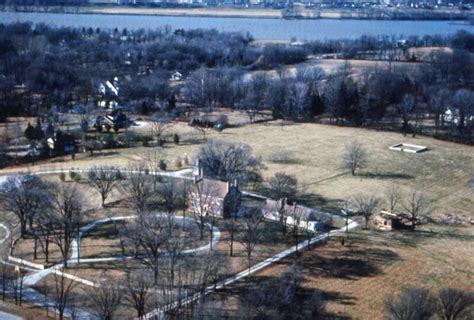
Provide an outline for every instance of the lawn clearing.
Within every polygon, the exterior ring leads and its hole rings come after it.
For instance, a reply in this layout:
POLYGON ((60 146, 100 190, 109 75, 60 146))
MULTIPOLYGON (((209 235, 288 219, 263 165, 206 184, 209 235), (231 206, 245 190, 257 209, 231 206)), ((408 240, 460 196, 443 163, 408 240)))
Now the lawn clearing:
MULTIPOLYGON (((298 261, 303 268, 304 279, 303 288, 310 290, 321 290, 327 302, 327 314, 340 317, 347 316, 356 319, 383 319, 384 299, 390 294, 395 294, 405 287, 425 287, 435 292, 441 288, 450 287, 469 290, 474 279, 472 268, 474 261, 471 244, 474 239, 474 232, 471 228, 429 225, 417 232, 391 232, 361 231, 351 232, 345 246, 341 246, 341 237, 333 237, 325 244, 303 252, 298 261)), ((278 277, 284 269, 295 262, 294 257, 288 257, 282 262, 265 269, 254 276, 212 295, 208 298, 210 305, 219 304, 232 313, 239 309, 239 298, 244 291, 257 283, 278 277)))
MULTIPOLYGON (((265 179, 277 172, 284 172, 295 175, 306 192, 310 194, 313 206, 329 210, 337 210, 343 201, 347 200, 356 193, 364 193, 382 197, 385 187, 396 184, 406 193, 413 188, 426 193, 431 202, 433 215, 443 213, 472 215, 474 190, 468 186, 469 176, 474 164, 474 147, 447 142, 421 136, 413 138, 396 133, 307 123, 302 124, 282 121, 271 122, 249 125, 226 129, 221 133, 211 130, 206 133, 206 139, 221 139, 249 144, 256 155, 261 157, 267 168, 262 172, 265 179), (365 146, 369 155, 369 166, 358 175, 352 176, 340 168, 340 159, 345 145, 356 139, 365 146), (421 154, 411 154, 391 151, 387 147, 399 143, 403 139, 404 143, 428 146, 429 152, 421 154), (271 160, 276 152, 287 154, 287 161, 274 162, 271 160)), ((202 144, 168 144, 163 148, 150 148, 142 147, 127 149, 105 150, 92 157, 85 154, 79 154, 74 162, 68 157, 62 158, 65 162, 58 162, 60 158, 33 166, 24 167, 25 169, 36 170, 53 167, 64 168, 85 168, 97 165, 113 165, 123 167, 142 161, 152 152, 157 152, 167 160, 169 170, 179 169, 175 164, 176 158, 195 155, 202 144)), ((189 130, 189 126, 184 123, 177 123, 169 132, 189 130)), ((3 171, 7 173, 9 169, 3 171)))

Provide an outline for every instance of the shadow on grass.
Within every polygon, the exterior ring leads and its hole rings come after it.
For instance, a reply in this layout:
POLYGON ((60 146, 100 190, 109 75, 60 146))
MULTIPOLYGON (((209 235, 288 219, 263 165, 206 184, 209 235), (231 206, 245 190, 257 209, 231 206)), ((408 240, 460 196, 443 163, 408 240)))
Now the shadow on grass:
POLYGON ((119 154, 119 152, 115 151, 95 151, 92 157, 89 152, 88 156, 89 154, 89 158, 97 158, 101 157, 114 156, 119 154))
POLYGON ((300 165, 305 163, 303 160, 294 158, 288 158, 286 159, 267 159, 267 161, 273 163, 283 165, 300 165))
POLYGON ((415 248, 419 245, 423 245, 430 241, 441 241, 444 239, 450 239, 462 241, 466 241, 470 242, 474 241, 474 235, 459 233, 461 232, 450 231, 440 232, 442 231, 424 230, 417 230, 413 231, 409 230, 398 230, 392 232, 391 235, 392 235, 391 239, 397 242, 401 245, 415 248))
POLYGON ((316 256, 312 255, 301 258, 300 263, 308 270, 310 274, 316 277, 336 278, 340 279, 353 280, 363 277, 372 277, 383 273, 381 266, 400 259, 397 253, 391 250, 385 249, 356 247, 341 252, 340 250, 335 251, 325 252, 324 256, 318 255, 316 256))
POLYGON ((370 172, 367 172, 363 173, 359 173, 355 176, 366 178, 375 179, 388 179, 407 180, 412 179, 415 177, 414 176, 406 174, 400 173, 389 173, 391 172, 384 173, 370 172))
MULTIPOLYGON (((278 275, 274 276, 252 276, 245 278, 229 287, 218 290, 211 295, 211 300, 218 301, 223 305, 229 305, 226 302, 238 300, 237 310, 241 310, 250 309, 253 317, 257 311, 260 314, 252 319, 272 319, 278 314, 284 319, 307 319, 312 316, 319 318, 342 319, 350 319, 349 316, 331 313, 324 309, 319 316, 311 315, 311 308, 314 308, 312 298, 315 294, 319 294, 322 298, 324 302, 333 302, 345 305, 356 305, 356 299, 349 295, 331 291, 324 291, 299 285, 293 297, 293 292, 286 296, 289 300, 280 300, 279 295, 280 288, 283 283, 278 275)), ((239 315, 231 310, 227 311, 229 319, 239 315)))
POLYGON ((272 119, 263 123, 264 126, 283 127, 294 126, 301 124, 300 123, 293 121, 285 120, 277 121, 277 119, 272 119))
POLYGON ((299 203, 305 206, 316 209, 324 211, 333 212, 339 212, 341 207, 342 199, 329 199, 315 193, 309 193, 303 195, 300 200, 299 203))

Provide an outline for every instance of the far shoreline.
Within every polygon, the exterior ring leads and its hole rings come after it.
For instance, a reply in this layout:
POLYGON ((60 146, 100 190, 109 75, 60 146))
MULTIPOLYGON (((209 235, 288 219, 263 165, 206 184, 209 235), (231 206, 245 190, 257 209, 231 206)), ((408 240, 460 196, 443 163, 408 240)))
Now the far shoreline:
POLYGON ((4 5, 0 7, 0 11, 11 13, 38 13, 61 14, 81 14, 114 15, 177 17, 229 18, 270 19, 305 20, 333 19, 336 20, 364 20, 387 21, 450 21, 457 22, 464 25, 469 25, 469 18, 474 18, 473 14, 466 16, 461 15, 461 11, 454 11, 449 13, 450 18, 446 18, 446 12, 437 12, 436 15, 419 18, 406 16, 395 18, 381 18, 377 16, 368 16, 369 11, 359 10, 331 9, 320 11, 312 11, 308 10, 297 13, 288 14, 287 11, 276 9, 254 8, 212 7, 188 8, 162 8, 117 6, 8 6, 4 5))

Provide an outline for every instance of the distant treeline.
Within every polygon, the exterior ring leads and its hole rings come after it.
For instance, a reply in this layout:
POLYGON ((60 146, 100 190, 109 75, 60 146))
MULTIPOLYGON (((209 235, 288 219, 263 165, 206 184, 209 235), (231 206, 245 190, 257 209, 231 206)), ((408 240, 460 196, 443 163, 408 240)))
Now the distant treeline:
POLYGON ((453 10, 433 9, 435 8, 427 9, 399 8, 390 7, 388 8, 382 7, 350 8, 322 8, 306 8, 294 7, 285 9, 282 12, 282 16, 287 19, 310 19, 327 18, 336 16, 341 19, 356 19, 379 20, 466 20, 474 15, 468 10, 453 10))
POLYGON ((286 118, 302 121, 327 118, 338 124, 377 127, 416 133, 432 133, 447 139, 472 143, 472 130, 474 66, 472 53, 474 49, 474 35, 466 32, 460 32, 453 36, 430 36, 406 38, 364 36, 355 40, 338 40, 316 41, 304 43, 255 45, 250 34, 232 33, 221 33, 214 30, 188 30, 164 28, 153 30, 107 30, 87 28, 54 28, 41 24, 18 23, 7 25, 0 24, 0 120, 17 115, 39 116, 54 110, 67 111, 76 104, 92 103, 100 83, 117 76, 122 81, 118 104, 140 111, 152 112, 158 106, 176 114, 174 98, 192 108, 206 110, 218 107, 247 110, 250 117, 260 110, 271 110, 275 118, 286 118), (298 67, 296 74, 290 76, 283 72, 282 65, 297 65, 311 55, 332 54, 344 59, 372 55, 392 61, 399 59, 412 60, 408 47, 448 46, 452 49, 431 54, 410 75, 394 67, 389 70, 359 74, 356 79, 346 67, 329 76, 317 67, 298 67), (442 116, 448 107, 458 110, 458 121, 446 127, 442 116), (169 77, 176 70, 186 76, 182 85, 171 87, 169 77), (433 119, 433 133, 422 129, 426 119, 433 119), (270 69, 278 71, 271 73, 262 72, 270 69))

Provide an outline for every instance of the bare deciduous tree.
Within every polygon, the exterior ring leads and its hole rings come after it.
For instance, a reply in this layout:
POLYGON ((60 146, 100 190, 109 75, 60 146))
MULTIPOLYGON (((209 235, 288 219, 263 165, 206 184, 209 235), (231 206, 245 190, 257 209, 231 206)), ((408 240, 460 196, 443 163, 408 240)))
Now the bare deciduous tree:
POLYGON ((166 212, 170 213, 175 212, 178 207, 182 204, 182 193, 179 189, 178 182, 174 179, 167 179, 161 186, 160 190, 160 194, 163 200, 163 204, 166 212))
POLYGON ((185 233, 184 237, 181 234, 181 227, 176 224, 171 222, 168 228, 168 234, 165 240, 166 256, 168 263, 169 278, 170 286, 174 288, 175 282, 176 267, 180 262, 179 260, 183 258, 182 254, 186 247, 190 242, 190 240, 185 233))
POLYGON ((364 146, 356 141, 354 141, 347 145, 346 146, 344 152, 342 156, 342 168, 349 170, 353 176, 356 174, 356 170, 366 168, 368 163, 368 159, 366 150, 364 146))
POLYGON ((421 192, 417 190, 414 190, 408 194, 406 199, 403 205, 405 212, 400 215, 409 221, 412 230, 414 231, 418 225, 422 223, 421 219, 423 215, 425 215, 429 209, 429 203, 425 195, 421 192))
POLYGON ((360 195, 358 195, 353 197, 353 203, 355 206, 359 214, 363 216, 365 220, 365 227, 367 230, 369 223, 370 219, 374 213, 375 213, 379 206, 381 202, 380 199, 374 196, 360 195))
POLYGON ((153 148, 153 150, 148 150, 142 157, 147 166, 146 170, 148 170, 153 180, 153 191, 157 191, 158 187, 158 183, 162 181, 162 177, 157 174, 160 170, 160 163, 164 161, 166 157, 166 155, 163 149, 153 148))
POLYGON ((286 198, 291 201, 295 201, 298 196, 298 182, 297 178, 293 175, 286 174, 278 171, 275 175, 268 179, 265 185, 265 187, 270 197, 274 199, 279 199, 286 198))
POLYGON ((397 299, 392 296, 388 297, 385 302, 385 313, 389 319, 398 320, 427 320, 431 318, 435 311, 435 300, 431 295, 428 290, 417 288, 407 288, 402 291, 397 299))
POLYGON ((388 204, 390 212, 395 212, 395 210, 399 204, 402 198, 402 195, 399 187, 395 185, 392 185, 387 188, 386 187, 385 193, 386 203, 388 204))
POLYGON ((154 137, 159 141, 159 140, 164 138, 164 134, 171 126, 172 128, 172 119, 169 115, 165 114, 157 113, 152 116, 150 124, 151 124, 151 132, 154 137))
POLYGON ((200 239, 202 240, 204 237, 205 220, 206 216, 215 215, 215 201, 216 191, 211 183, 209 183, 205 180, 196 180, 190 187, 190 199, 191 211, 198 226, 200 231, 200 239))
POLYGON ((74 293, 73 290, 76 284, 74 280, 66 278, 63 273, 58 274, 54 272, 54 288, 53 292, 54 298, 54 304, 58 312, 59 319, 62 320, 66 318, 66 310, 68 306, 71 306, 72 301, 74 297, 74 293))
POLYGON ((101 202, 103 207, 105 206, 105 202, 107 198, 116 187, 122 178, 122 174, 119 170, 112 167, 94 167, 87 171, 87 175, 90 183, 99 191, 101 198, 101 202))
POLYGON ((261 181, 260 170, 262 167, 261 160, 252 155, 251 148, 247 145, 239 143, 216 140, 212 140, 207 143, 207 145, 201 148, 197 156, 200 161, 205 176, 218 179, 224 181, 231 181, 238 180, 239 184, 243 186, 248 182, 261 181))
POLYGON ((189 202, 189 197, 190 185, 191 185, 190 181, 183 179, 180 184, 179 187, 179 192, 181 197, 181 201, 183 221, 183 231, 185 227, 186 216, 186 212, 188 208, 189 202))
POLYGON ((102 149, 103 148, 103 144, 100 141, 96 140, 85 140, 83 143, 83 147, 84 151, 88 151, 89 152, 91 157, 93 156, 95 151, 98 151, 102 149))
POLYGON ((466 292, 462 290, 453 288, 446 288, 439 291, 437 312, 440 318, 444 320, 467 319, 473 314, 474 300, 474 294, 471 292, 466 292))
POLYGON ((458 126, 461 131, 468 127, 472 126, 472 121, 469 120, 474 114, 474 91, 466 89, 459 89, 455 94, 453 98, 453 103, 455 107, 459 110, 459 117, 458 126))
POLYGON ((230 219, 226 219, 225 224, 227 228, 229 231, 229 238, 228 242, 229 246, 229 256, 233 257, 234 249, 234 244, 237 224, 236 217, 234 212, 232 212, 230 217, 228 218, 230 219))
POLYGON ((60 250, 63 260, 64 267, 67 268, 67 262, 71 250, 72 242, 77 236, 80 227, 86 216, 86 213, 82 211, 82 205, 84 202, 83 194, 72 184, 62 184, 56 187, 52 204, 52 209, 48 211, 48 217, 47 215, 48 224, 52 227, 53 231, 50 236, 51 242, 57 245, 60 250))
POLYGON ((247 257, 248 266, 249 270, 251 266, 252 255, 258 243, 261 241, 263 234, 262 224, 263 220, 263 216, 259 209, 251 210, 246 213, 246 217, 244 219, 244 226, 241 232, 242 243, 245 249, 247 257))
POLYGON ((129 305, 136 311, 138 319, 143 319, 149 307, 152 294, 153 282, 149 280, 151 275, 144 270, 138 270, 134 272, 127 274, 125 285, 126 294, 125 298, 129 305))
POLYGON ((301 227, 305 227, 305 219, 309 218, 307 213, 304 207, 300 206, 299 207, 296 202, 291 206, 287 206, 285 209, 286 212, 285 215, 289 221, 285 223, 291 222, 292 232, 295 248, 296 246, 295 256, 296 260, 298 256, 298 248, 300 231, 301 227))
POLYGON ((406 94, 403 98, 402 100, 397 106, 398 111, 401 117, 403 122, 402 129, 403 132, 407 132, 409 129, 409 117, 410 115, 414 110, 417 104, 417 100, 415 96, 411 94, 406 94))
POLYGON ((150 268, 153 272, 154 285, 158 282, 161 254, 167 238, 169 235, 169 224, 166 218, 149 211, 145 211, 139 213, 133 222, 128 225, 123 231, 124 241, 124 247, 137 257, 141 263, 150 268))
POLYGON ((2 199, 4 209, 15 214, 20 225, 20 233, 22 238, 26 235, 28 226, 32 229, 34 218, 37 212, 44 207, 44 203, 47 198, 45 194, 47 190, 39 177, 28 175, 18 177, 9 177, 2 187, 2 199))
MULTIPOLYGON (((13 268, 9 269, 10 276, 11 278, 10 282, 12 286, 14 299, 15 300, 15 304, 21 306, 22 304, 23 297, 24 281, 25 273, 22 269, 23 265, 18 265, 20 266, 16 266, 13 268)), ((8 275, 8 270, 7 273, 8 275)))
POLYGON ((139 165, 136 167, 132 167, 129 176, 128 183, 126 189, 131 199, 132 204, 134 208, 137 212, 141 212, 146 210, 147 206, 147 202, 151 195, 152 191, 148 181, 149 176, 146 174, 144 165, 139 165))
POLYGON ((85 297, 91 307, 92 311, 99 319, 104 320, 110 320, 114 319, 115 314, 120 306, 122 301, 123 295, 123 290, 120 285, 120 283, 115 279, 110 279, 106 278, 101 280, 97 286, 87 288, 85 291, 85 297))

